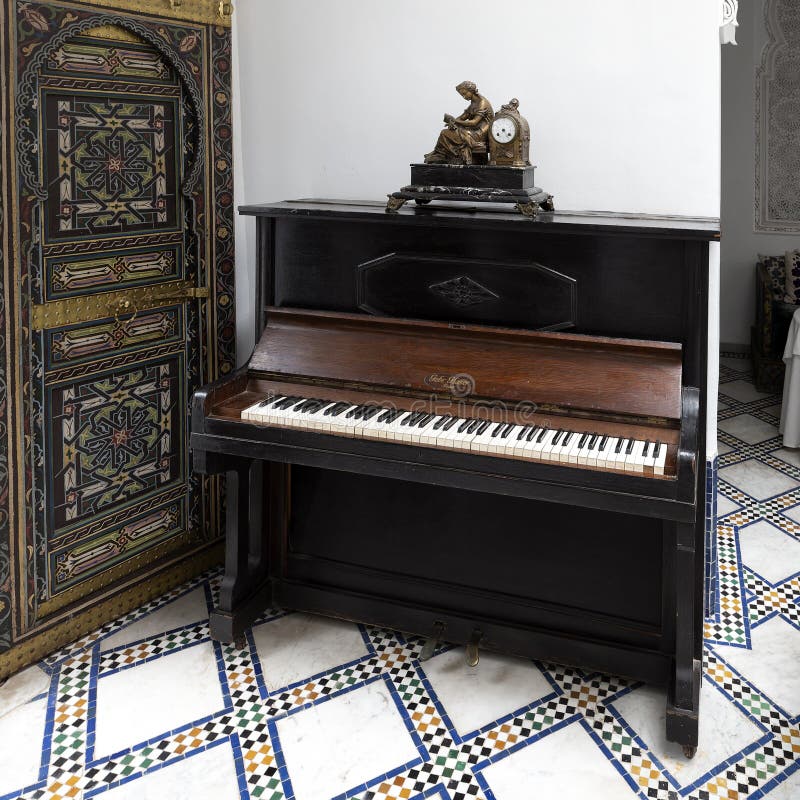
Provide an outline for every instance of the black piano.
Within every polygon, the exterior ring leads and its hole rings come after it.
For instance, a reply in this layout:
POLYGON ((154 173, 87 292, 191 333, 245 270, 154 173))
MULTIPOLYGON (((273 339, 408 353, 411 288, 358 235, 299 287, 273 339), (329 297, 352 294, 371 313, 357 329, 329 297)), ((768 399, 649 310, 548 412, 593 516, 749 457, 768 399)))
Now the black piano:
POLYGON ((702 638, 705 522, 708 269, 709 242, 719 237, 716 220, 568 213, 544 214, 532 221, 506 211, 423 207, 385 214, 382 204, 302 200, 239 209, 257 218, 256 343, 246 367, 193 395, 191 443, 195 471, 227 475, 226 565, 218 606, 210 618, 213 637, 234 641, 269 604, 386 626, 426 637, 423 659, 437 640, 464 644, 471 665, 484 648, 623 675, 667 688, 667 735, 691 756, 697 744, 702 638))

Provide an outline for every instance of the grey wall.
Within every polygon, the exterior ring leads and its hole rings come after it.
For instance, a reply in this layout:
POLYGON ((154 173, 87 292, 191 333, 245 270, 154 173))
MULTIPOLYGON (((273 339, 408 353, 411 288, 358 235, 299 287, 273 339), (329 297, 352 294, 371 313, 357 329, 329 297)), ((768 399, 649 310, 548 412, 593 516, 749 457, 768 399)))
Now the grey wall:
POLYGON ((722 125, 721 276, 721 340, 723 344, 749 345, 751 326, 754 322, 754 269, 758 253, 777 255, 800 247, 800 236, 754 232, 755 162, 755 95, 756 73, 767 38, 764 22, 764 0, 740 0, 737 38, 738 46, 722 46, 722 125))

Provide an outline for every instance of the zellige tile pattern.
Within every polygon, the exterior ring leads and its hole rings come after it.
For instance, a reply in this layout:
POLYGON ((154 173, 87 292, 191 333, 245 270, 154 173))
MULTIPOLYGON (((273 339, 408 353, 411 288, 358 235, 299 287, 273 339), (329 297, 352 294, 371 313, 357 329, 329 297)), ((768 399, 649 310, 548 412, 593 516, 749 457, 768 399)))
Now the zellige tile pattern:
POLYGON ((666 800, 786 800, 800 795, 800 464, 797 452, 784 450, 776 432, 780 398, 757 393, 749 380, 749 361, 729 355, 721 365, 717 531, 707 550, 713 579, 709 584, 700 744, 694 760, 684 761, 680 748, 663 740, 664 692, 609 676, 486 653, 475 670, 465 666, 462 650, 444 644, 429 661, 419 663, 421 641, 394 632, 275 609, 267 610, 241 646, 210 641, 207 616, 218 591, 220 574, 212 572, 79 640, 0 690, 0 800, 174 798, 295 800, 358 799, 525 800, 530 797, 666 800))

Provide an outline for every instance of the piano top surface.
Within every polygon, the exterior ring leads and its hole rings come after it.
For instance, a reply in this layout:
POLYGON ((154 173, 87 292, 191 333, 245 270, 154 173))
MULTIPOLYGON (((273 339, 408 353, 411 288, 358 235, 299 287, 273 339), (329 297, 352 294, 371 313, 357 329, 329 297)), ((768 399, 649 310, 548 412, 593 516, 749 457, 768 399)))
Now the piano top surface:
POLYGON ((487 204, 455 203, 423 206, 407 205, 397 212, 387 214, 384 201, 359 201, 311 198, 260 204, 241 205, 238 210, 243 215, 270 217, 328 218, 396 221, 401 224, 425 224, 455 227, 504 227, 508 226, 542 232, 593 233, 607 235, 635 235, 708 241, 720 239, 720 227, 718 218, 655 215, 598 211, 580 211, 560 210, 550 213, 541 213, 532 221, 508 206, 491 206, 487 204))

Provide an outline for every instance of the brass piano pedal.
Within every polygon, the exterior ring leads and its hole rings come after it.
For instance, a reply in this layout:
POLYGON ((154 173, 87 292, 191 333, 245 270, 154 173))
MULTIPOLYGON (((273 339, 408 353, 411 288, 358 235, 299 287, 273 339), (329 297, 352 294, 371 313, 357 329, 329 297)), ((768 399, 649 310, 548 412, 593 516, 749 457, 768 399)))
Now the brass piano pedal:
POLYGON ((444 633, 445 626, 441 621, 437 621, 434 623, 432 635, 426 639, 420 654, 419 659, 420 662, 430 659, 433 655, 444 633))
POLYGON ((483 636, 481 630, 476 628, 473 631, 469 642, 466 647, 466 661, 468 666, 472 668, 476 667, 478 664, 480 659, 479 652, 479 646, 483 636))

